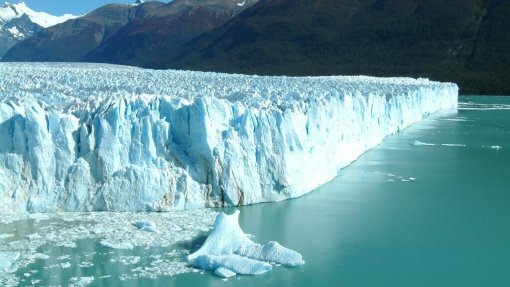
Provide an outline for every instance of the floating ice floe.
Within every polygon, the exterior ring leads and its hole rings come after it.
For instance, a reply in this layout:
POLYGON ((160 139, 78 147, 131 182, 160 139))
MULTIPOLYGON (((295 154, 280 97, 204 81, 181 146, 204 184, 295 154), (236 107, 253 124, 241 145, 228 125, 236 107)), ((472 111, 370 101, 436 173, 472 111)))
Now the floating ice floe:
POLYGON ((152 221, 146 220, 139 220, 135 222, 134 225, 141 230, 151 232, 156 232, 157 234, 158 230, 156 224, 152 221))
POLYGON ((456 147, 464 147, 467 145, 463 144, 441 144, 441 146, 456 147))
POLYGON ((413 177, 406 178, 402 176, 400 176, 385 172, 375 171, 377 172, 373 172, 378 175, 382 175, 387 177, 387 181, 392 182, 398 181, 405 182, 409 182, 417 180, 415 179, 417 178, 413 177))
POLYGON ((74 277, 70 278, 71 285, 70 283, 69 287, 84 287, 90 285, 94 280, 95 279, 94 276, 89 276, 91 277, 74 277))
POLYGON ((455 118, 449 118, 443 119, 444 121, 459 122, 464 122, 469 121, 468 119, 461 117, 457 117, 455 118))
POLYGON ((113 263, 114 263, 118 262, 123 264, 124 265, 131 265, 139 263, 141 258, 140 256, 119 256, 121 257, 113 258, 109 261, 113 263))
POLYGON ((423 142, 416 140, 413 143, 413 145, 418 146, 434 146, 437 144, 423 142))
POLYGON ((213 230, 199 250, 188 256, 188 260, 190 265, 204 270, 213 271, 215 275, 223 277, 230 277, 236 274, 251 275, 262 274, 272 270, 272 266, 269 262, 280 264, 287 266, 299 266, 305 263, 301 255, 297 252, 284 247, 274 241, 272 241, 264 245, 257 244, 248 238, 239 225, 239 211, 237 210, 232 215, 228 215, 221 213, 217 216, 213 230))
POLYGON ((11 268, 14 262, 20 257, 20 253, 18 252, 0 252, 0 271, 6 272, 10 272, 14 271, 11 268))
POLYGON ((413 145, 418 146, 438 146, 455 147, 466 147, 466 145, 465 144, 449 143, 440 143, 442 144, 429 143, 423 142, 416 140, 413 143, 413 145))
POLYGON ((122 242, 114 242, 106 240, 102 240, 101 242, 100 240, 100 244, 105 247, 115 249, 133 249, 134 247, 132 243, 124 241, 122 242))
POLYGON ((5 234, 0 234, 0 240, 6 239, 7 238, 15 236, 13 234, 3 233, 5 234))

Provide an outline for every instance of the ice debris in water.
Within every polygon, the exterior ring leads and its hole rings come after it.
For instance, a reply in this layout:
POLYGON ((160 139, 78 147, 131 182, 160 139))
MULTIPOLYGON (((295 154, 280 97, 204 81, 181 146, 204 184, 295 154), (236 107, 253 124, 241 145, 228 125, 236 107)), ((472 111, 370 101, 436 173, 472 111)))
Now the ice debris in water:
POLYGON ((20 253, 18 252, 0 252, 0 270, 4 272, 12 272, 11 267, 16 260, 20 257, 20 253))
POLYGON ((422 142, 417 140, 415 140, 413 144, 413 145, 418 146, 438 146, 455 147, 466 147, 466 145, 465 144, 451 143, 444 143, 438 144, 422 142))
POLYGON ((141 230, 151 232, 158 232, 158 230, 155 223, 153 221, 145 220, 139 220, 135 222, 134 225, 141 230))
POLYGON ((71 285, 70 283, 69 287, 82 287, 90 285, 94 280, 94 276, 89 276, 91 277, 74 277, 70 278, 71 285))
POLYGON ((437 144, 423 142, 416 140, 415 140, 413 144, 413 145, 418 146, 434 146, 437 144))
POLYGON ((301 255, 297 252, 284 247, 274 241, 272 241, 264 245, 257 244, 248 238, 239 225, 238 219, 240 214, 237 209, 232 215, 221 213, 217 216, 213 230, 199 250, 188 256, 188 260, 190 265, 204 270, 213 271, 215 275, 223 277, 230 277, 236 274, 253 275, 262 274, 272 270, 272 265, 268 262, 272 262, 286 266, 299 266, 305 263, 301 255))
POLYGON ((104 240, 100 241, 100 244, 105 247, 115 249, 132 249, 135 247, 129 242, 111 242, 107 240, 104 240))
MULTIPOLYGON (((3 220, 0 224, 0 232, 7 230, 12 233, 12 227, 8 225, 15 223, 17 227, 29 223, 31 228, 28 234, 21 235, 6 233, 0 237, 0 286, 4 287, 19 286, 21 278, 16 272, 21 269, 25 268, 39 260, 59 260, 58 264, 45 265, 44 269, 64 269, 74 273, 76 267, 90 267, 93 254, 88 250, 80 254, 81 259, 86 261, 75 264, 72 257, 67 253, 56 257, 49 251, 39 251, 44 246, 51 246, 76 248, 76 241, 83 239, 93 240, 104 246, 115 248, 170 248, 169 252, 160 254, 157 258, 149 253, 144 254, 139 257, 127 256, 122 249, 118 255, 113 249, 110 264, 120 264, 124 267, 129 266, 120 277, 121 280, 148 278, 157 278, 161 276, 170 276, 190 272, 194 269, 188 265, 185 256, 189 254, 186 250, 174 249, 177 242, 190 241, 200 233, 209 231, 213 225, 217 212, 209 209, 195 209, 186 211, 158 213, 146 213, 140 221, 140 213, 118 213, 114 212, 82 213, 24 214, 0 214, 3 220), (132 224, 138 221, 151 222, 150 226, 159 226, 159 233, 142 231, 132 224)), ((85 281, 94 279, 90 277, 82 277, 70 286, 82 286, 85 281)))
POLYGON ((454 147, 464 147, 467 145, 463 144, 441 144, 441 146, 454 147))

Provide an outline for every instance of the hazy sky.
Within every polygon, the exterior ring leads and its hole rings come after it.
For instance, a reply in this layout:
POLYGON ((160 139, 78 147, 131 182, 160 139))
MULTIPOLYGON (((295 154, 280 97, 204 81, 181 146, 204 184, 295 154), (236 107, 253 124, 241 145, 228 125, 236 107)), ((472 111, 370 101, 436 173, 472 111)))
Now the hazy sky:
MULTIPOLYGON (((42 11, 47 12, 51 14, 58 15, 69 13, 78 15, 85 14, 103 5, 111 3, 134 3, 136 0, 24 0, 25 3, 31 8, 36 11, 42 11)), ((19 2, 19 0, 10 0, 10 2, 15 3, 19 2)), ((0 4, 6 1, 4 0, 0 0, 0 4)), ((163 2, 169 2, 168 0, 164 0, 163 2)))

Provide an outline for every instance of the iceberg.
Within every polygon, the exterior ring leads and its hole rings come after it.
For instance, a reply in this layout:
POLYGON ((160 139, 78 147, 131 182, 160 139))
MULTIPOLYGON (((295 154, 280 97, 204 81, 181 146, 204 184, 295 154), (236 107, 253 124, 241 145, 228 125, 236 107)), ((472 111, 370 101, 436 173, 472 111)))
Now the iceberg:
POLYGON ((159 231, 156 225, 153 221, 147 220, 137 220, 133 225, 139 229, 143 231, 152 232, 158 233, 159 231))
POLYGON ((354 76, 304 77, 270 77, 167 70, 161 71, 101 64, 21 63, 0 63, 0 212, 111 211, 163 211, 206 207, 235 206, 288 199, 303 195, 334 178, 339 170, 358 158, 362 153, 380 143, 385 136, 395 133, 439 110, 457 108, 458 88, 454 83, 442 83, 421 79, 354 76))
POLYGON ((305 263, 301 255, 297 252, 281 246, 279 243, 272 241, 264 245, 257 244, 248 238, 239 225, 238 221, 240 212, 237 210, 231 215, 227 215, 222 212, 217 217, 212 231, 200 249, 187 257, 190 265, 204 270, 213 271, 215 275, 226 278, 236 275, 234 274, 255 275, 262 274, 272 270, 271 262, 291 267, 299 266, 305 263))

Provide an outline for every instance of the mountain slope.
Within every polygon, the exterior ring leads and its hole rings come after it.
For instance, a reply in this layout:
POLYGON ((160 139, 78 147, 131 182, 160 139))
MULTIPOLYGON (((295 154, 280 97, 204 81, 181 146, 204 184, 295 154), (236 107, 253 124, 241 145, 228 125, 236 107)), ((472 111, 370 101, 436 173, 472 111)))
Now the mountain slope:
POLYGON ((84 16, 43 30, 32 37, 24 41, 19 43, 9 50, 4 56, 4 60, 15 61, 80 61, 91 51, 96 48, 114 34, 120 29, 131 21, 146 17, 165 4, 163 2, 150 1, 139 5, 113 4, 106 5, 84 16))
POLYGON ((221 26, 247 7, 251 5, 257 1, 251 0, 241 2, 232 0, 175 0, 162 7, 149 17, 130 22, 109 39, 103 43, 84 58, 85 61, 116 63, 143 66, 155 66, 161 61, 172 56, 175 50, 185 43, 205 32, 221 26))
POLYGON ((37 12, 28 7, 23 1, 16 4, 5 2, 0 8, 0 59, 6 51, 17 43, 33 35, 44 28, 52 26, 66 21, 77 17, 70 14, 66 14, 62 16, 55 16, 42 12, 37 12))
POLYGON ((510 2, 503 0, 365 0, 361 1, 345 0, 263 0, 220 29, 193 41, 181 49, 177 56, 161 64, 159 68, 178 68, 245 73, 300 75, 349 74, 365 74, 383 76, 397 76, 429 77, 433 79, 459 82, 463 92, 510 94, 510 77, 508 72, 510 65, 510 21, 507 16, 510 12, 510 2))
POLYGON ((138 1, 134 4, 128 5, 112 4, 104 6, 83 17, 46 29, 29 39, 15 46, 5 54, 4 59, 8 61, 82 61, 115 63, 144 66, 155 65, 160 59, 174 56, 173 51, 195 37, 222 25, 257 0, 199 0, 175 0, 167 4, 155 1, 138 1))

